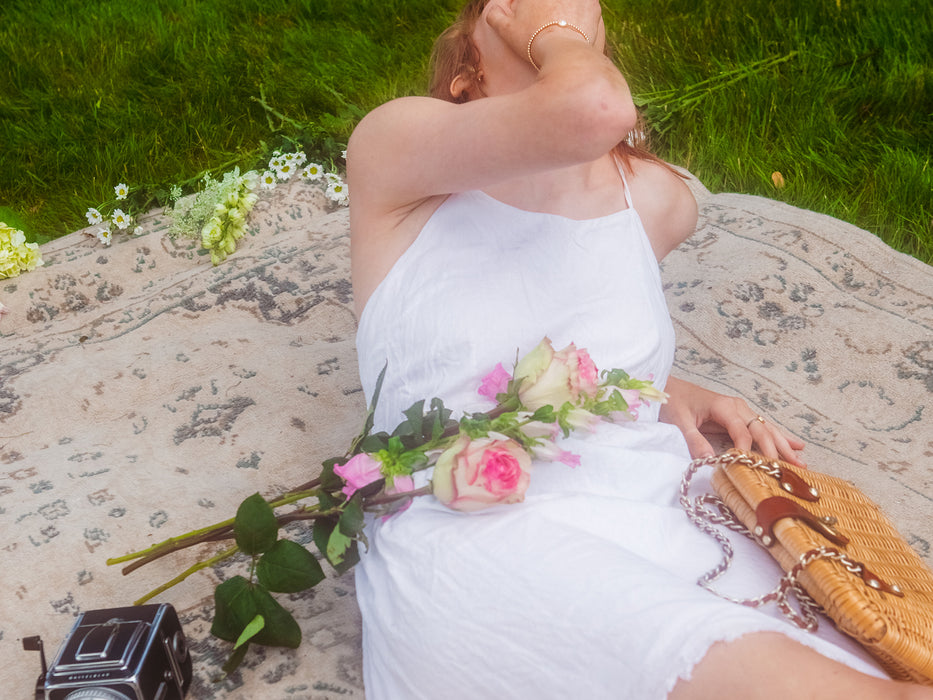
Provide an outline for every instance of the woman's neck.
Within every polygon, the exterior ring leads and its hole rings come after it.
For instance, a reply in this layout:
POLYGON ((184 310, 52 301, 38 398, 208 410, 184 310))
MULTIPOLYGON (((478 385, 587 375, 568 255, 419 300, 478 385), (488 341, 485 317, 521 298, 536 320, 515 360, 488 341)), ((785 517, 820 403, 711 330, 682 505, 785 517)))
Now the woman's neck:
POLYGON ((503 182, 484 188, 484 192, 495 199, 524 210, 556 214, 575 219, 588 219, 607 215, 627 208, 622 179, 615 158, 608 154, 595 161, 557 170, 542 172, 535 175, 503 182))

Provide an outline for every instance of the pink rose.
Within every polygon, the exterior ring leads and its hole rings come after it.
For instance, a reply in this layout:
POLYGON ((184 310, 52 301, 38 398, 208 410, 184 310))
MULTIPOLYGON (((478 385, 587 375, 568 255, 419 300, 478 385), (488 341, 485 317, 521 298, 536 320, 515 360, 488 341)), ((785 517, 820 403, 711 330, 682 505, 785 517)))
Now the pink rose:
POLYGON ((380 470, 381 463, 368 454, 361 453, 354 456, 345 464, 334 466, 334 473, 345 480, 346 484, 341 491, 349 498, 359 489, 383 477, 380 470))
POLYGON ((479 510, 493 505, 522 502, 530 481, 531 458, 518 443, 502 436, 497 437, 491 436, 473 440, 462 434, 455 443, 438 457, 432 479, 433 493, 437 499, 452 509, 466 512, 479 510))
POLYGON ((533 410, 549 404, 557 411, 568 401, 575 404, 579 401, 581 394, 595 398, 598 391, 598 370, 586 350, 578 350, 573 342, 561 351, 554 352, 550 339, 545 338, 538 346, 519 361, 515 370, 515 378, 522 380, 519 390, 519 397, 526 408, 533 410))
POLYGON ((494 401, 496 401, 497 394, 507 392, 508 384, 512 377, 499 362, 494 369, 483 379, 480 387, 477 393, 494 401))
POLYGON ((557 353, 557 357, 563 358, 570 368, 571 374, 571 387, 579 393, 595 398, 599 389, 599 372, 591 357, 585 349, 577 349, 572 342, 568 347, 557 353))

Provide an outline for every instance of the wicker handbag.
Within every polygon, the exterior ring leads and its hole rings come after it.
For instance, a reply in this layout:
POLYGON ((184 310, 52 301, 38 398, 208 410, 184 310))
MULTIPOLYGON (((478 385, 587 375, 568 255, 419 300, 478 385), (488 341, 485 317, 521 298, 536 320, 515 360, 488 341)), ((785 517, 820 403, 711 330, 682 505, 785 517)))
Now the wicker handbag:
POLYGON ((722 525, 751 537, 768 550, 786 572, 775 589, 759 598, 733 601, 754 607, 774 601, 792 622, 813 632, 818 624, 817 612, 822 611, 844 632, 862 644, 893 678, 933 686, 933 573, 900 535, 877 506, 849 482, 810 470, 799 470, 785 462, 769 460, 749 451, 731 450, 721 456, 693 461, 681 485, 681 502, 694 524, 718 540, 725 554, 721 563, 698 581, 706 588, 730 566, 733 552, 728 539, 715 525, 722 525), (711 482, 718 495, 704 494, 691 500, 688 494, 692 477, 702 466, 716 466, 711 482), (798 599, 799 614, 788 602, 791 593, 798 599))

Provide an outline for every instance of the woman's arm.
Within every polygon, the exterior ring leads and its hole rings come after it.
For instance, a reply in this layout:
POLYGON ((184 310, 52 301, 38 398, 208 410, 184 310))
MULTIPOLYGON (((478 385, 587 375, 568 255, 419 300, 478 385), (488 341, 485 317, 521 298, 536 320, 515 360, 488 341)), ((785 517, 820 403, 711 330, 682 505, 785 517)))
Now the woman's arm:
POLYGON ((348 183, 354 199, 387 213, 431 196, 477 188, 524 175, 590 161, 604 155, 634 127, 635 111, 625 79, 601 52, 603 29, 596 0, 491 0, 473 35, 481 53, 482 89, 486 95, 459 105, 435 99, 414 97, 395 100, 371 112, 358 125, 348 147, 348 183), (533 49, 541 72, 536 72, 527 59, 527 41, 537 28, 558 18, 588 29, 589 43, 573 30, 554 26, 536 36, 533 49))
POLYGON ((667 166, 658 162, 647 160, 634 160, 631 164, 634 176, 630 182, 633 199, 656 257, 659 261, 694 233, 698 217, 697 203, 686 182, 667 166))
POLYGON ((804 448, 804 443, 795 437, 786 434, 774 424, 757 420, 757 415, 744 400, 709 391, 687 381, 671 377, 665 388, 670 397, 668 403, 662 405, 660 417, 662 421, 676 425, 683 433, 691 454, 695 458, 714 455, 714 450, 702 432, 726 432, 735 446, 741 449, 755 448, 766 457, 782 459, 798 466, 806 467, 796 452, 804 448))

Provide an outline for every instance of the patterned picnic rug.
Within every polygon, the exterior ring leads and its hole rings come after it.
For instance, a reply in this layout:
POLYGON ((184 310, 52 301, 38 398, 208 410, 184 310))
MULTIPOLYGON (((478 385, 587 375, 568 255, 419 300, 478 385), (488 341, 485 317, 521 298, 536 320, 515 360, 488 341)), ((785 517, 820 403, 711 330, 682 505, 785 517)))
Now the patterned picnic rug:
MULTIPOLYGON (((37 654, 21 650, 21 638, 40 633, 52 655, 80 610, 126 605, 196 562, 193 552, 176 553, 125 577, 105 560, 230 517, 241 500, 255 491, 271 497, 310 479, 323 459, 341 454, 361 426, 364 410, 354 350, 355 324, 349 280, 347 210, 334 208, 315 187, 296 182, 264 194, 251 215, 249 230, 238 251, 217 268, 191 244, 168 239, 166 218, 156 211, 143 219, 144 235, 116 237, 109 248, 80 231, 43 246, 44 267, 0 283, 0 300, 10 311, 0 318, 0 525, 2 531, 0 683, 9 697, 30 697, 40 667, 37 654)), ((678 336, 676 372, 717 391, 744 396, 758 411, 806 440, 809 465, 851 479, 878 501, 925 560, 933 564, 933 269, 886 247, 870 234, 836 220, 761 198, 731 194, 712 195, 693 182, 702 209, 698 233, 664 262, 662 273, 678 336)), ((206 699, 316 700, 364 696, 360 659, 360 627, 352 574, 328 579, 310 592, 282 597, 302 627, 305 642, 298 651, 254 648, 238 672, 220 678, 229 645, 209 636, 213 585, 246 569, 239 560, 197 573, 154 600, 175 605, 192 645, 195 678, 190 698, 206 699)), ((307 541, 308 533, 296 528, 291 535, 307 541)))

